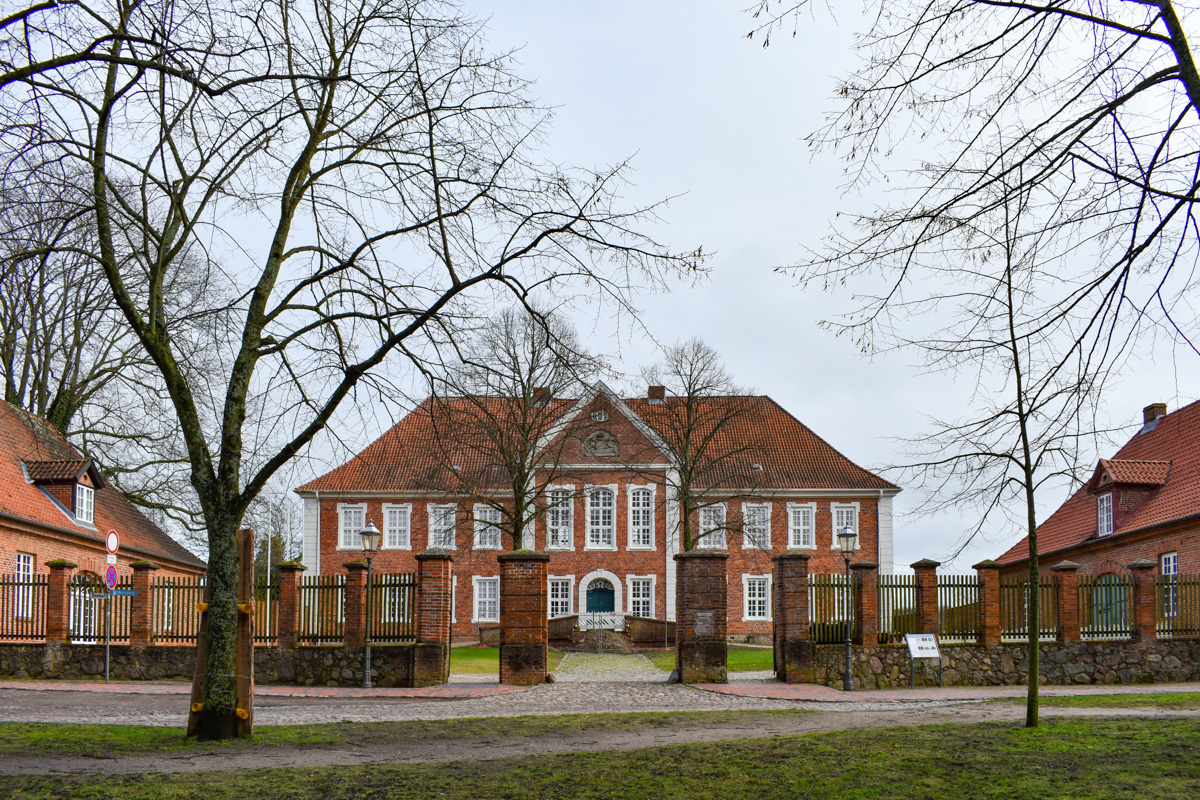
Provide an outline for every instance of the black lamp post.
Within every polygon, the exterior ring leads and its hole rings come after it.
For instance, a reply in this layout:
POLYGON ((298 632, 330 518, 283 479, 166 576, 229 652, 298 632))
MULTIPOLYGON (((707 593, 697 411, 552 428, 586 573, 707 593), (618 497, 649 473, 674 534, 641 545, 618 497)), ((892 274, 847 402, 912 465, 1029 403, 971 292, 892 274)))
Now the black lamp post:
POLYGON ((371 688, 371 622, 372 618, 371 597, 371 582, 373 557, 380 546, 382 537, 382 532, 369 521, 360 532, 362 546, 367 562, 365 615, 364 668, 363 688, 371 688))
POLYGON ((853 687, 851 656, 852 635, 851 624, 851 607, 853 594, 850 571, 850 564, 856 542, 856 535, 853 528, 846 526, 839 530, 837 537, 846 568, 846 599, 847 603, 846 614, 845 657, 843 685, 843 691, 852 691, 853 687))

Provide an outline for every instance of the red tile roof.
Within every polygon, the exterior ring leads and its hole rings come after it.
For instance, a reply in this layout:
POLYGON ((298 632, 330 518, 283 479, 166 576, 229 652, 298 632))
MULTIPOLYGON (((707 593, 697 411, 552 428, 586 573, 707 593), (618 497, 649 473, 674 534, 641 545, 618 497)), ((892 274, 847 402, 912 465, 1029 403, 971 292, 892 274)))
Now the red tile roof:
MULTIPOLYGON (((767 396, 740 398, 714 398, 713 403, 743 407, 719 435, 735 442, 756 442, 757 448, 748 451, 743 466, 718 480, 717 484, 737 488, 788 489, 860 489, 898 491, 898 487, 851 462, 767 396), (762 464, 763 470, 751 470, 750 462, 762 464)), ((469 477, 474 487, 502 486, 504 477, 500 466, 488 463, 479 450, 437 435, 437 422, 431 413, 432 406, 428 400, 347 463, 296 489, 300 492, 325 491, 334 492, 418 490, 452 490, 456 483, 447 465, 460 466, 459 474, 469 477)), ((671 405, 653 405, 643 398, 622 401, 646 425, 663 433, 670 428, 665 419, 672 411, 671 405)), ((562 400, 554 400, 554 410, 561 414, 576 404, 562 400)), ((679 400, 668 399, 668 404, 677 404, 679 400)))
POLYGON ((142 551, 151 559, 162 558, 189 565, 202 566, 202 562, 146 518, 113 487, 105 484, 96 489, 94 500, 94 524, 90 526, 75 523, 69 514, 64 514, 39 487, 27 481, 22 467, 47 475, 58 476, 65 475, 71 465, 76 465, 73 478, 87 462, 76 449, 44 420, 5 402, 0 402, 0 513, 32 523, 67 532, 103 547, 103 534, 111 529, 118 530, 123 546, 142 551))
POLYGON ((84 459, 73 459, 71 460, 32 461, 23 462, 31 480, 36 483, 41 482, 74 481, 91 461, 84 459))
MULTIPOLYGON (((1101 460, 1093 477, 1044 522, 1038 528, 1038 554, 1053 553, 1077 546, 1097 536, 1098 526, 1096 498, 1090 490, 1110 484, 1157 488, 1116 527, 1110 536, 1142 530, 1200 514, 1200 400, 1141 428, 1111 459, 1101 460)), ((1029 552, 1025 537, 996 560, 1002 563, 1023 561, 1029 552)))

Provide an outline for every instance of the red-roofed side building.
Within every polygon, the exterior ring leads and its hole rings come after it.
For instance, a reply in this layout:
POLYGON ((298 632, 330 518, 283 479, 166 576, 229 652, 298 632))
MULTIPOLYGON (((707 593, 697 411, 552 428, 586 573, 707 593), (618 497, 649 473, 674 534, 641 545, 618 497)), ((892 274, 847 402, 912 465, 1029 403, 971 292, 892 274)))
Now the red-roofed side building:
POLYGON ((120 542, 117 558, 118 580, 125 581, 132 575, 131 562, 147 559, 161 566, 156 576, 201 575, 206 565, 146 518, 104 479, 93 461, 85 458, 45 420, 5 402, 0 402, 0 575, 24 577, 46 573, 46 562, 63 558, 78 565, 77 574, 100 582, 108 564, 104 538, 109 530, 117 530, 120 542))
MULTIPOLYGON (((1128 574, 1127 565, 1142 558, 1155 562, 1161 575, 1200 573, 1200 401, 1168 414, 1165 404, 1152 404, 1143 410, 1143 427, 1110 459, 1100 459, 1091 478, 1038 528, 1039 565, 1044 571, 1064 560, 1079 563, 1081 575, 1128 574)), ((1028 545, 1025 537, 996 560, 1005 565, 1003 575, 1021 574, 1028 569, 1028 545)))
MULTIPOLYGON (((608 612, 674 619, 679 516, 670 477, 675 461, 662 433, 663 415, 677 399, 653 392, 647 398, 623 399, 599 383, 576 401, 551 400, 562 424, 583 420, 587 430, 555 450, 556 470, 545 495, 560 505, 537 521, 530 548, 549 553, 550 616, 608 612)), ((860 539, 855 561, 874 561, 887 573, 892 567, 892 500, 900 488, 851 462, 768 397, 713 398, 712 403, 737 404, 739 411, 719 434, 734 444, 754 443, 741 462, 734 458, 708 492, 709 515, 725 519, 726 534, 711 543, 728 553, 729 634, 738 637, 770 637, 771 557, 792 549, 809 552, 811 571, 841 573, 845 566, 833 534, 835 525, 852 524, 860 539)), ((474 530, 486 507, 450 490, 458 476, 469 476, 472 487, 502 486, 504 474, 499 465, 484 463, 478 449, 439 438, 436 412, 427 401, 345 464, 297 489, 305 504, 303 560, 311 573, 341 573, 345 563, 362 557, 356 532, 369 520, 384 531, 383 544, 373 563, 382 572, 415 572, 415 554, 440 544, 451 547, 455 558, 454 636, 474 639, 480 627, 496 623, 498 611, 498 547, 478 546, 474 530)))

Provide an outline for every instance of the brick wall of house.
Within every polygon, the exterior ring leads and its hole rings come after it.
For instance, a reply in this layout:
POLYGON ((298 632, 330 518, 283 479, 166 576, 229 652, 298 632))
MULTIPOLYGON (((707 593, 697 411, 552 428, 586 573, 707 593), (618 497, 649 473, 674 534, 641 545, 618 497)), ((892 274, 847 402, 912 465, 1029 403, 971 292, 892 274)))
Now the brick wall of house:
MULTIPOLYGON (((87 544, 34 527, 16 524, 0 523, 0 574, 11 575, 15 574, 17 553, 29 553, 34 555, 35 575, 44 575, 48 573, 45 562, 57 559, 65 559, 78 565, 75 573, 90 572, 102 578, 107 566, 105 549, 102 541, 87 544)), ((133 571, 130 566, 132 562, 147 559, 159 564, 163 568, 155 573, 156 577, 173 577, 202 574, 204 570, 176 564, 125 549, 119 551, 117 563, 119 579, 123 581, 132 577, 133 571)))
MULTIPOLYGON (((1041 556, 1039 566, 1042 572, 1048 574, 1052 566, 1064 560, 1069 560, 1080 564, 1079 575, 1099 575, 1109 572, 1125 574, 1127 565, 1141 559, 1147 559, 1160 566, 1163 553, 1178 553, 1178 574, 1200 574, 1200 520, 1186 520, 1155 528, 1145 532, 1092 540, 1084 545, 1067 551, 1041 556)), ((1027 561, 1006 566, 1001 573, 1004 578, 1027 574, 1027 561)))

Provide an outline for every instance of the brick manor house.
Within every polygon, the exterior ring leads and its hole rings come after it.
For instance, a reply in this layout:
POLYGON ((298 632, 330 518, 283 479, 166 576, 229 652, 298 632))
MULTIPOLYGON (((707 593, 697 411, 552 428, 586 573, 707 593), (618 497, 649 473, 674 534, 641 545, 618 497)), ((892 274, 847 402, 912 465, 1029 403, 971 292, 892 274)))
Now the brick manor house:
MULTIPOLYGON (((672 557, 680 550, 678 505, 674 497, 676 459, 664 435, 663 416, 683 401, 652 385, 645 398, 622 399, 600 382, 575 399, 545 399, 560 423, 583 420, 585 433, 561 442, 543 494, 547 507, 523 545, 550 555, 548 608, 552 618, 595 612, 674 620, 677 565, 672 557)), ((900 489, 850 461, 767 396, 708 398, 710 404, 737 404, 740 410, 719 433, 741 462, 724 468, 720 488, 707 487, 694 521, 701 536, 699 546, 728 552, 729 635, 736 638, 769 637, 771 630, 771 557, 792 549, 811 553, 810 571, 840 574, 844 569, 834 530, 849 525, 859 533, 857 561, 873 561, 887 574, 892 567, 892 499, 900 489)), ((383 544, 373 563, 378 572, 416 572, 416 554, 433 547, 449 548, 454 556, 453 636, 468 640, 499 620, 499 566, 495 555, 508 547, 497 527, 499 512, 470 494, 452 491, 458 469, 496 474, 498 465, 447 463, 448 448, 439 444, 438 404, 428 399, 347 463, 295 490, 304 500, 303 562, 311 574, 343 574, 343 564, 362 557, 358 532, 369 520, 383 531, 383 544)))

